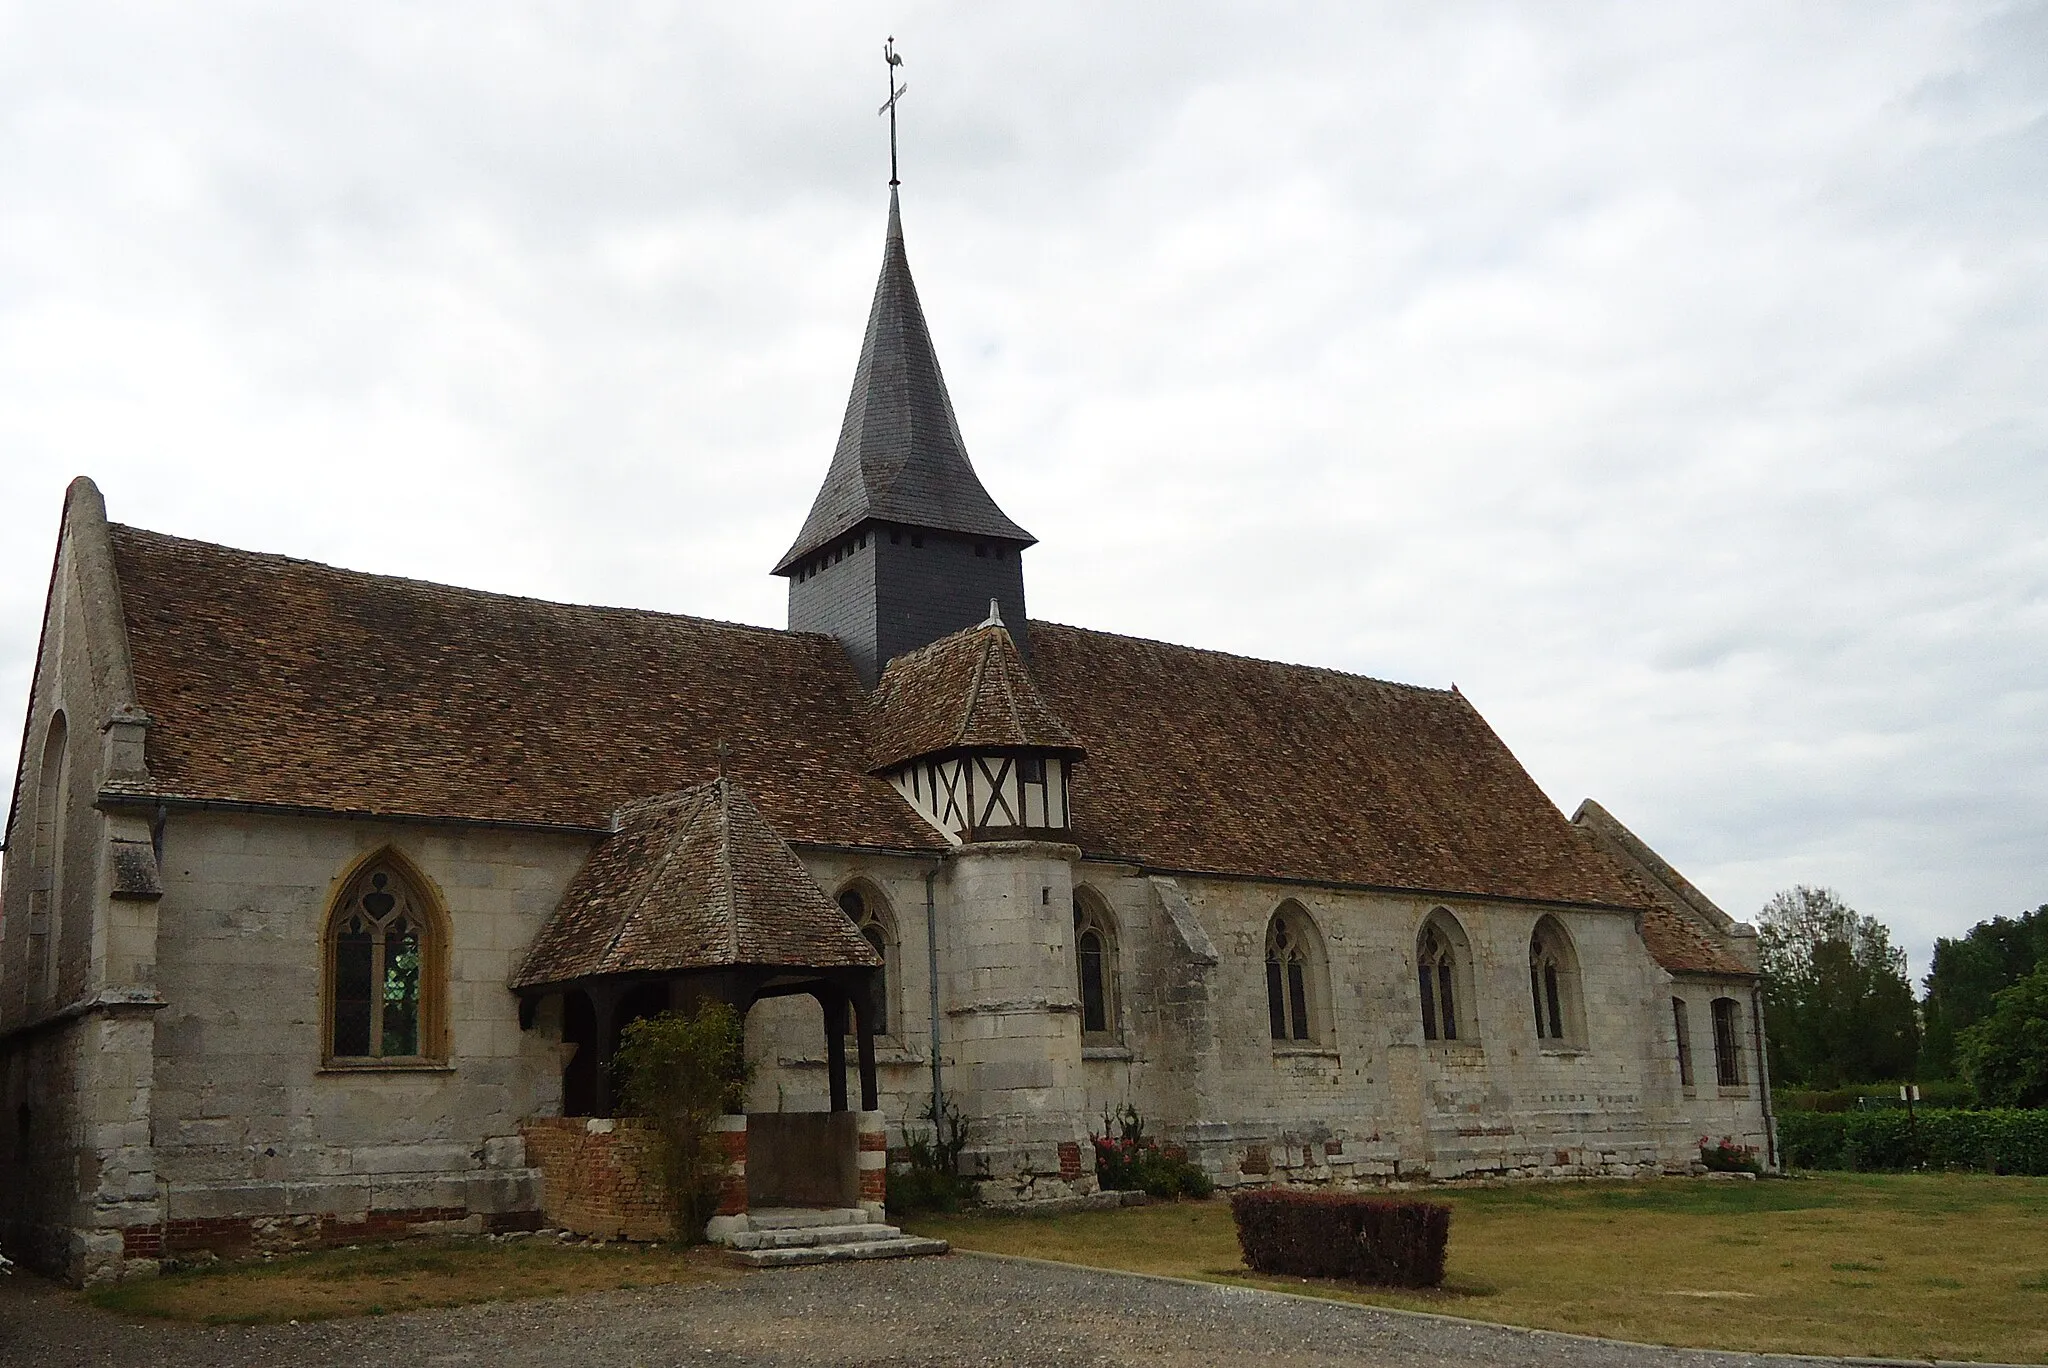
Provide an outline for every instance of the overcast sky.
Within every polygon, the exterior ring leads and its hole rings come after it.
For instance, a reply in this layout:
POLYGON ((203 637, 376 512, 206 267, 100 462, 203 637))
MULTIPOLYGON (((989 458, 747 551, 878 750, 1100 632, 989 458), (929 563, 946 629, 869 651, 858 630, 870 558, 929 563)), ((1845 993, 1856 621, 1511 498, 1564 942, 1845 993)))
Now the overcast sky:
POLYGON ((116 520, 234 545, 500 591, 782 625, 785 584, 767 573, 800 524, 832 450, 882 249, 887 170, 882 37, 904 52, 903 197, 909 252, 970 450, 995 499, 1042 542, 1025 560, 1033 616, 1464 690, 1563 810, 1594 795, 1738 917, 1793 882, 1826 884, 1891 925, 1923 973, 1932 937, 2048 901, 2048 7, 2041 4, 1176 5, 146 4, 0 3, 0 778, 11 775, 64 483, 91 474, 116 520))

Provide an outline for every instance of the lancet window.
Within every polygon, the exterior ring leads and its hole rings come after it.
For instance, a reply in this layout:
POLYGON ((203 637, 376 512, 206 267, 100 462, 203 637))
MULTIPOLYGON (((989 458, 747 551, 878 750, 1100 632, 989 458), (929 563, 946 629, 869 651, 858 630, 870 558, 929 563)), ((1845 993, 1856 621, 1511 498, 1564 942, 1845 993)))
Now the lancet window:
POLYGON ((1119 1032, 1115 939, 1109 916, 1086 895, 1078 892, 1073 897, 1074 937, 1078 994, 1081 1011, 1084 1044, 1111 1044, 1119 1032))
POLYGON ((1424 925, 1417 941, 1417 976, 1424 1040, 1451 1042, 1473 1038, 1471 1007, 1467 1000, 1468 969, 1463 935, 1447 912, 1440 908, 1424 925))
POLYGON ((431 1060, 439 1055, 440 967, 445 947, 441 944, 440 923, 410 880, 389 860, 374 863, 352 880, 330 919, 327 941, 329 982, 328 1059, 339 1064, 431 1060))
POLYGON ((884 961, 874 980, 878 1011, 874 1029, 877 1035, 891 1035, 896 1025, 893 975, 896 963, 895 937, 877 895, 852 886, 839 894, 838 903, 863 937, 884 961))
POLYGON ((1578 1041, 1582 1037, 1577 961, 1568 935, 1555 918, 1545 916, 1537 925, 1530 942, 1530 980, 1537 1039, 1559 1045, 1578 1041))
POLYGON ((1276 1042, 1306 1043, 1316 1040, 1316 1011, 1322 992, 1317 937, 1304 911, 1291 903, 1277 910, 1269 922, 1266 939, 1266 976, 1271 1038, 1276 1042))

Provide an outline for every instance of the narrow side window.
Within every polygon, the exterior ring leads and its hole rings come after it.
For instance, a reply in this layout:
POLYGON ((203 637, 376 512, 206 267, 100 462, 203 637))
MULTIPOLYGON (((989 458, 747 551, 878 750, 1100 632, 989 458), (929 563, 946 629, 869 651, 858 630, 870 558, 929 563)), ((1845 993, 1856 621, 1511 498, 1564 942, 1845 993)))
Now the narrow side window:
POLYGON ((1733 999, 1723 997, 1714 1000, 1711 1006, 1713 1023, 1717 1082, 1719 1087, 1740 1087, 1743 1082, 1741 1065, 1739 1004, 1733 999))
POLYGON ((1677 1056, 1681 1086, 1690 1091, 1695 1085, 1689 1029, 1688 1009, 1684 999, 1674 997, 1671 1001, 1674 1023, 1677 1056))

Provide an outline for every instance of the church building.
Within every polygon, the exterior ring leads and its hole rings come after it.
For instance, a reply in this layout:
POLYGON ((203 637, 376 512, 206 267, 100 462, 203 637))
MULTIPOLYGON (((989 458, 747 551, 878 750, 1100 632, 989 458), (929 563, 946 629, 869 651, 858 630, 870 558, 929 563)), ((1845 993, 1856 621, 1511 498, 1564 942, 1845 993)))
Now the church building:
POLYGON ((1036 539, 1004 513, 972 467, 911 276, 893 188, 881 272, 837 446, 813 505, 773 572, 789 582, 785 631, 628 609, 567 605, 351 571, 110 522, 99 489, 80 478, 65 496, 0 881, 0 1247, 79 1281, 147 1271, 182 1249, 278 1247, 417 1230, 538 1226, 562 1135, 600 1134, 614 1104, 608 1060, 628 1020, 712 997, 743 1012, 762 1182, 775 1119, 862 1115, 861 1162, 919 1128, 935 1094, 959 1110, 986 1201, 1031 1202, 1092 1191, 1091 1135, 1126 1105, 1226 1186, 1684 1172, 1706 1134, 1772 1150, 1753 937, 1594 802, 1565 818, 1461 693, 1030 619, 1024 562, 1036 539))

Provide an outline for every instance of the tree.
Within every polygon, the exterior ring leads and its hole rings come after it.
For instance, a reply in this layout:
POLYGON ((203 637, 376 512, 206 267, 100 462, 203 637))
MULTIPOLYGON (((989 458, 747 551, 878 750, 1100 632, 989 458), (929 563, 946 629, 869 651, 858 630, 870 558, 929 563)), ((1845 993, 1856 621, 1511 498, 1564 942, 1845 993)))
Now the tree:
POLYGON ((627 1024, 613 1066, 621 1078, 623 1099, 630 1113, 645 1118, 653 1132, 660 1179, 674 1215, 676 1238, 687 1243, 697 1243, 717 1207, 728 1160, 714 1123, 721 1115, 740 1111, 748 1075, 740 1017, 725 1003, 710 1001, 690 1015, 672 1011, 627 1024))
POLYGON ((1983 1106, 2048 1107, 2048 965, 2043 965, 2026 977, 1994 994, 1990 1013, 1956 1035, 1956 1060, 1983 1106))
POLYGON ((1977 923, 1961 938, 1939 938, 1935 944, 1924 1004, 1925 1035, 1921 1057, 1922 1073, 1929 1077, 1956 1077, 1959 1035, 1991 1014, 1995 995, 2032 974, 2048 960, 2048 904, 2015 919, 2001 916, 1977 923))
POLYGON ((1777 1081, 1820 1087, 1908 1078, 1913 1075, 1918 1045, 1918 1025, 1904 950, 1891 946, 1888 929, 1874 918, 1857 914, 1834 890, 1801 886, 1775 894, 1760 914, 1759 936, 1765 1012, 1773 1076, 1777 1081))

